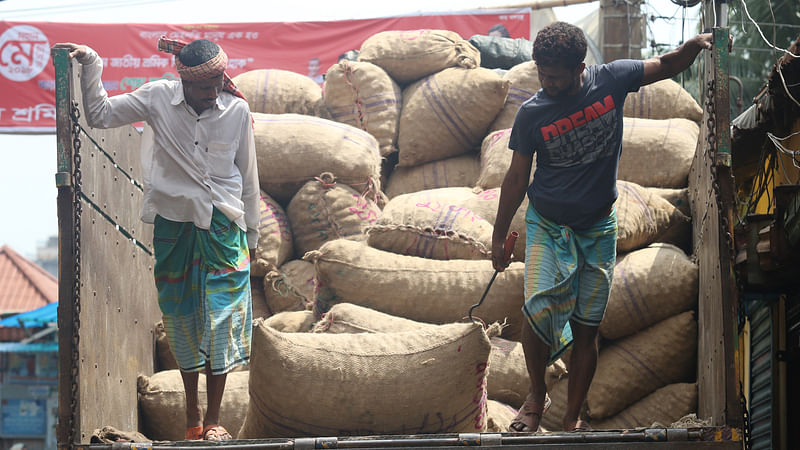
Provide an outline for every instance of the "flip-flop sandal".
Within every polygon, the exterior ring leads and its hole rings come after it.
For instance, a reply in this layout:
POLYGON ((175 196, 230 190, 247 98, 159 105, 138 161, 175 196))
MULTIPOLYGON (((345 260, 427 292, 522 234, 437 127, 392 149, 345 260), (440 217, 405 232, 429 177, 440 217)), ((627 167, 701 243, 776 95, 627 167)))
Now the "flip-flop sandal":
POLYGON ((585 421, 584 420, 578 419, 575 425, 569 432, 585 432, 592 431, 592 427, 585 421))
POLYGON ((220 425, 215 424, 213 425, 208 425, 203 429, 202 438, 209 441, 222 441, 231 440, 232 437, 228 431, 224 427, 220 425))
POLYGON ((527 423, 532 423, 533 417, 537 415, 539 424, 543 415, 545 414, 551 405, 551 398, 546 393, 544 400, 544 404, 540 411, 537 411, 536 407, 533 401, 529 400, 531 396, 529 394, 518 413, 509 426, 510 432, 532 432, 541 430, 538 424, 535 430, 530 427, 526 422, 527 417, 531 420, 527 423))
POLYGON ((185 432, 185 440, 203 440, 203 426, 196 426, 194 427, 188 427, 185 432))

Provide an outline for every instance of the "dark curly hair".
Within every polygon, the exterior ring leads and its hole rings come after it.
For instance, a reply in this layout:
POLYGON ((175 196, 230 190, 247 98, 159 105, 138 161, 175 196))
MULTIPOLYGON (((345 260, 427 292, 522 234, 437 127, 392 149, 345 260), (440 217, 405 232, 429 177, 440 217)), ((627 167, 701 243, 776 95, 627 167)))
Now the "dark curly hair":
POLYGON ((197 66, 208 61, 217 55, 221 48, 215 43, 211 41, 203 39, 193 41, 181 49, 178 55, 178 57, 183 64, 189 67, 197 66))
POLYGON ((584 61, 587 51, 587 42, 582 30, 576 26, 563 22, 555 22, 542 29, 535 38, 532 57, 538 65, 552 66, 554 65, 569 68, 577 67, 584 61))

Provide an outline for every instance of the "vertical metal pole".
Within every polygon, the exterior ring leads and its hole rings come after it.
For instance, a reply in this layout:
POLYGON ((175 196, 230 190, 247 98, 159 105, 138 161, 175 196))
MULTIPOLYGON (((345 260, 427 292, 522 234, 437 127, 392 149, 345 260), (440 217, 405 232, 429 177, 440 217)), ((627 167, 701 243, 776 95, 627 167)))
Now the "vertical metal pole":
POLYGON ((79 421, 77 417, 72 417, 73 412, 71 407, 73 379, 72 363, 74 322, 73 318, 74 282, 74 262, 73 257, 75 253, 74 228, 74 194, 71 180, 73 155, 70 110, 71 112, 71 68, 67 49, 53 49, 51 56, 55 67, 56 89, 57 171, 55 176, 56 186, 58 190, 57 203, 59 247, 58 266, 58 345, 59 349, 58 392, 58 415, 57 440, 59 448, 71 448, 73 444, 70 440, 79 421))

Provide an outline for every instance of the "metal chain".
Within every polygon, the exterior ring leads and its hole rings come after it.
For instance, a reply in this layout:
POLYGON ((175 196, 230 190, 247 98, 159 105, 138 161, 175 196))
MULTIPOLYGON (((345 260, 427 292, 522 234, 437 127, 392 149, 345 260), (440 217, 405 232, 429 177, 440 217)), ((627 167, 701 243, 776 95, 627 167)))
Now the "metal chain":
MULTIPOLYGON (((707 114, 706 125, 706 148, 704 154, 709 156, 712 179, 712 183, 717 199, 719 199, 715 160, 716 156, 716 149, 715 145, 716 141, 715 127, 714 100, 714 81, 713 79, 707 83, 706 94, 705 110, 707 114)), ((694 251, 694 257, 698 256, 699 247, 703 241, 703 237, 705 229, 705 224, 709 216, 710 199, 706 198, 706 204, 704 208, 704 213, 699 228, 699 235, 696 241, 694 251)))
POLYGON ((70 415, 68 436, 69 436, 68 444, 71 448, 79 439, 79 425, 74 422, 78 416, 79 388, 78 379, 80 362, 79 345, 80 341, 81 289, 81 249, 80 245, 82 204, 81 199, 82 180, 81 167, 81 142, 80 138, 81 128, 79 123, 80 113, 77 102, 73 102, 70 115, 72 123, 71 130, 73 141, 73 171, 72 176, 73 198, 73 209, 74 213, 73 222, 74 231, 73 242, 73 259, 74 263, 73 284, 73 316, 71 384, 70 415))

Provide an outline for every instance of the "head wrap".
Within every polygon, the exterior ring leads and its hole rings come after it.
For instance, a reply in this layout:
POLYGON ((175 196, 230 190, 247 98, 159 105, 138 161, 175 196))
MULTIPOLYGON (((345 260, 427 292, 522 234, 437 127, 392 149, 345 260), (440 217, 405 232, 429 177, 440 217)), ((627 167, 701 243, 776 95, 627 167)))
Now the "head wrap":
POLYGON ((182 80, 193 81, 204 80, 216 77, 222 74, 224 78, 223 90, 224 90, 236 96, 246 100, 244 96, 233 83, 231 79, 225 72, 228 59, 221 46, 217 55, 209 60, 196 66, 187 66, 183 64, 177 56, 182 48, 188 43, 178 40, 169 39, 165 36, 161 36, 158 41, 158 50, 175 55, 175 62, 177 70, 182 80))

